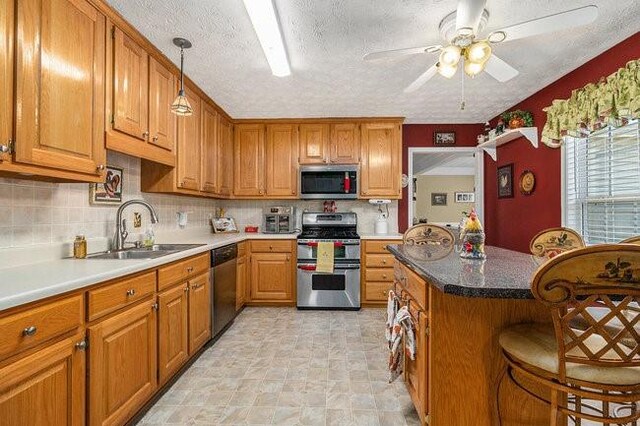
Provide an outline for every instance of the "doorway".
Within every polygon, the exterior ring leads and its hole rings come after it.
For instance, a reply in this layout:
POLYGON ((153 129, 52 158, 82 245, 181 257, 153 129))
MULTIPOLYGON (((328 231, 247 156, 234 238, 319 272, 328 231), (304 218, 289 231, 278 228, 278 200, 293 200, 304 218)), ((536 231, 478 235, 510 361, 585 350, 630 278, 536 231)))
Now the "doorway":
POLYGON ((421 222, 428 222, 456 228, 460 221, 464 212, 468 212, 474 207, 481 221, 483 217, 483 190, 484 186, 483 177, 483 155, 475 148, 408 148, 408 227, 421 222))

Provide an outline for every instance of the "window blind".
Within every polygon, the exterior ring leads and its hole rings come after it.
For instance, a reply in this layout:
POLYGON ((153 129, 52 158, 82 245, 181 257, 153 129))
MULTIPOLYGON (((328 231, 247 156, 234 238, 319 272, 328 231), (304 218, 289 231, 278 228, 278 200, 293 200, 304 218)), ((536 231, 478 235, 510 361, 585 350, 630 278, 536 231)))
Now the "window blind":
POLYGON ((620 128, 606 128, 591 134, 586 138, 566 138, 564 154, 565 174, 565 225, 581 233, 588 244, 614 243, 626 238, 640 234, 640 128, 638 120, 620 128))

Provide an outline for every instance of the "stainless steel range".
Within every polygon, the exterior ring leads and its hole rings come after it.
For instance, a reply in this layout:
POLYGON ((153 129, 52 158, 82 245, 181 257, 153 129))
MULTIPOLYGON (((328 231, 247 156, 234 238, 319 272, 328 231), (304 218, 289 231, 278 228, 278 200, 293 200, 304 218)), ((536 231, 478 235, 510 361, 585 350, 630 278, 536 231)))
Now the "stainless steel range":
POLYGON ((301 309, 352 309, 356 310, 360 308, 360 238, 357 232, 357 215, 351 212, 321 213, 315 213, 303 212, 302 217, 302 231, 297 240, 297 307, 301 309), (334 270, 333 274, 316 272, 318 242, 327 241, 334 243, 334 270))

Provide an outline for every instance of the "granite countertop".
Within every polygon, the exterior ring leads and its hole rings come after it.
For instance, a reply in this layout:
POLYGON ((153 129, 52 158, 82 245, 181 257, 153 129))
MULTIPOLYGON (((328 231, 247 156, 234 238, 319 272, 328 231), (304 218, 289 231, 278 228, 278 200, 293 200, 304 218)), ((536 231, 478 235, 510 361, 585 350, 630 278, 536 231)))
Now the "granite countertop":
POLYGON ((226 245, 253 239, 296 239, 298 234, 272 234, 252 233, 210 234, 174 236, 170 239, 162 238, 157 238, 156 243, 191 244, 203 244, 202 246, 153 259, 131 260, 83 259, 62 259, 0 269, 0 311, 6 309, 46 298, 156 267, 226 245))
POLYGON ((530 289, 530 281, 538 266, 530 255, 496 247, 488 246, 484 247, 488 259, 482 260, 463 259, 454 251, 444 251, 436 246, 421 246, 391 245, 387 248, 399 260, 417 273, 434 286, 445 293, 467 297, 519 299, 532 299, 533 295, 530 289))
POLYGON ((373 233, 359 233, 361 239, 364 240, 402 240, 403 236, 403 234, 397 233, 392 233, 381 235, 373 233))

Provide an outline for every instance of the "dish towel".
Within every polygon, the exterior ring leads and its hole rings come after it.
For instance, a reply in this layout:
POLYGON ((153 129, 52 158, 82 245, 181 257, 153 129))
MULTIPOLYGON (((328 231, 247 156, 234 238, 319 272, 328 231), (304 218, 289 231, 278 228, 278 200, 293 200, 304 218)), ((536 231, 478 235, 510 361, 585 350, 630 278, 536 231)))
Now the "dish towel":
POLYGON ((415 338, 412 319, 407 307, 405 306, 399 309, 394 320, 390 346, 389 365, 389 384, 403 373, 404 369, 404 357, 408 356, 411 360, 415 360, 415 338), (404 349, 402 344, 404 340, 404 349))
POLYGON ((317 249, 317 259, 316 272, 324 273, 328 273, 332 274, 334 271, 334 242, 319 242, 317 249))
POLYGON ((389 346, 391 349, 393 327, 395 319, 399 306, 399 301, 393 289, 388 291, 387 310, 385 336, 389 346))

